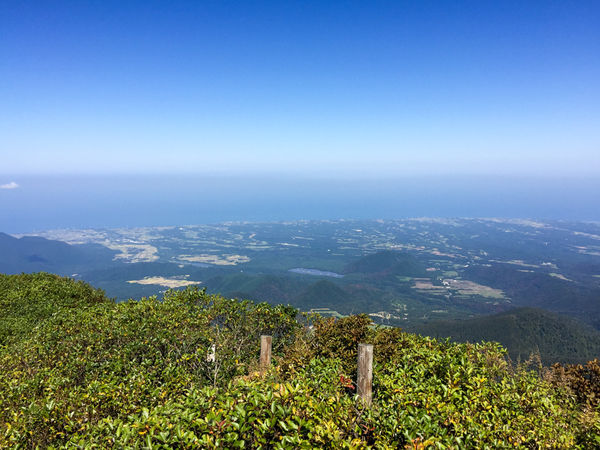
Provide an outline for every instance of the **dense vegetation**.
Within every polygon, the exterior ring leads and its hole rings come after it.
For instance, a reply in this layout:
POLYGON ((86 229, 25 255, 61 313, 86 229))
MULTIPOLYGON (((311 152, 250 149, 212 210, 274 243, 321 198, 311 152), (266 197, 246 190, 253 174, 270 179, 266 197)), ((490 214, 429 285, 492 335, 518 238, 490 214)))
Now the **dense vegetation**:
POLYGON ((47 312, 39 315, 36 308, 12 308, 13 326, 0 351, 0 447, 136 447, 143 448, 240 447, 420 448, 449 446, 481 448, 522 447, 587 447, 600 444, 598 403, 588 401, 589 393, 598 387, 596 366, 556 366, 546 372, 509 365, 504 350, 496 344, 457 344, 405 333, 396 328, 374 328, 365 314, 336 320, 311 317, 297 320, 295 308, 227 299, 195 288, 168 292, 162 301, 152 298, 115 304, 84 284, 44 274, 2 277, 2 308, 10 308, 10 298, 25 301, 29 292, 54 292, 74 301, 61 302, 49 295, 46 307, 41 296, 30 297, 47 312), (354 396, 354 374, 357 343, 370 342, 375 345, 374 404, 368 409, 354 396), (256 366, 260 334, 274 336, 274 365, 268 373, 259 373, 256 366))
MULTIPOLYGON (((520 269, 498 264, 491 264, 490 266, 472 265, 464 271, 464 276, 468 279, 497 288, 501 289, 513 300, 516 305, 541 308, 562 314, 570 315, 600 330, 600 302, 597 301, 600 291, 597 286, 569 281, 535 272, 524 272, 520 269)), ((575 270, 593 270, 594 264, 579 264, 575 270)))
POLYGON ((407 253, 392 251, 380 251, 361 258, 347 265, 344 270, 344 273, 357 273, 370 274, 379 276, 392 274, 392 275, 415 276, 426 276, 426 271, 422 264, 413 256, 407 253))
POLYGON ((33 274, 9 275, 0 274, 0 345, 32 333, 32 329, 59 311, 64 313, 73 312, 81 312, 95 304, 109 302, 102 291, 93 288, 86 283, 45 273, 33 274))
POLYGON ((575 364, 583 363, 600 356, 600 332, 588 325, 569 317, 534 308, 517 308, 503 313, 462 320, 440 320, 418 325, 409 329, 436 338, 450 338, 455 341, 464 342, 495 341, 507 348, 510 356, 514 361, 525 360, 533 353, 538 353, 546 366, 556 362, 575 364))

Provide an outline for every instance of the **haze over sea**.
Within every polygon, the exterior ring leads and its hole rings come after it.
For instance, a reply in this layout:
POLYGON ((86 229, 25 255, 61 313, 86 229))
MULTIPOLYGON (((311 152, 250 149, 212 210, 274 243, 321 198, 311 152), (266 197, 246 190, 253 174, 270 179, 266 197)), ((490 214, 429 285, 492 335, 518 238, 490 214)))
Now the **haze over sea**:
POLYGON ((304 219, 440 217, 504 217, 583 220, 600 220, 600 34, 598 1, 406 2, 269 2, 161 2, 104 0, 100 2, 0 2, 0 231, 18 233, 57 228, 158 226, 243 221, 278 221, 304 219))
POLYGON ((197 175, 39 176, 2 176, 2 183, 16 182, 17 188, 0 190, 0 232, 21 233, 60 228, 83 228, 160 226, 215 223, 227 221, 279 221, 313 219, 387 219, 417 217, 490 217, 600 221, 600 180, 593 177, 574 178, 509 176, 410 176, 376 179, 372 177, 308 177, 281 175, 202 174, 197 175))

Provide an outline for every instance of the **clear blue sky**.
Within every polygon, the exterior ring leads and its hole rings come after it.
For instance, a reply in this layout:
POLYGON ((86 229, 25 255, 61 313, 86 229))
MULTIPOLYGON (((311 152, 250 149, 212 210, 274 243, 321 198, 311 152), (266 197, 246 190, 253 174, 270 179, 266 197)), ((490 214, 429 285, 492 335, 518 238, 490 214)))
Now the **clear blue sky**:
POLYGON ((0 10, 0 173, 192 173, 228 171, 321 174, 329 172, 396 175, 484 173, 489 174, 600 176, 600 1, 591 1, 323 1, 232 2, 228 1, 1 1, 0 10))

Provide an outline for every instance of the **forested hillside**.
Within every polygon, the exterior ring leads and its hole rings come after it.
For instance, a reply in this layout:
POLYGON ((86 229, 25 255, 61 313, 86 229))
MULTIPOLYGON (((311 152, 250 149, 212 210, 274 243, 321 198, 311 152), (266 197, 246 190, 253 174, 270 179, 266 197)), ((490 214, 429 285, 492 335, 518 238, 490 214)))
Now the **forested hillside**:
POLYGON ((519 307, 533 307, 573 317, 600 330, 600 247, 600 228, 597 224, 503 219, 421 219, 395 220, 348 220, 253 223, 249 222, 160 227, 48 230, 33 236, 0 234, 0 273, 14 273, 44 271, 65 275, 91 283, 119 301, 161 294, 168 288, 197 284, 207 288, 210 293, 274 304, 290 304, 303 311, 316 310, 336 316, 366 313, 377 323, 408 328, 436 320, 449 321, 504 312, 519 307))
POLYGON ((533 353, 539 354, 543 363, 547 365, 557 362, 576 364, 584 363, 600 356, 600 332, 588 325, 572 318, 535 308, 517 308, 509 311, 493 315, 461 320, 433 321, 415 326, 410 330, 440 339, 449 338, 458 342, 496 341, 507 348, 510 356, 514 361, 525 360, 533 353))
POLYGON ((374 328, 365 314, 336 320, 314 317, 298 317, 295 308, 227 299, 195 288, 166 292, 164 299, 148 298, 116 304, 88 285, 45 274, 2 277, 0 326, 6 332, 0 351, 0 447, 191 448, 195 447, 242 448, 324 447, 335 448, 430 448, 446 446, 480 448, 524 447, 586 448, 600 444, 600 422, 598 414, 598 372, 593 364, 585 367, 560 366, 545 370, 508 364, 505 350, 495 344, 457 344, 406 333, 397 328, 374 328), (373 343, 375 352, 373 405, 367 408, 355 395, 356 348, 361 343, 373 343), (261 334, 273 335, 273 366, 264 374, 256 369, 261 334))

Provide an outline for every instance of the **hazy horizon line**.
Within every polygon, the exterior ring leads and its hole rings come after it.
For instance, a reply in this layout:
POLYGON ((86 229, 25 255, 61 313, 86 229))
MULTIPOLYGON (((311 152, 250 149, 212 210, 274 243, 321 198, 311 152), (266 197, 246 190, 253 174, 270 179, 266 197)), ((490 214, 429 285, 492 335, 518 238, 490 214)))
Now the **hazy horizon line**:
POLYGON ((484 171, 446 172, 403 172, 381 171, 336 171, 332 169, 306 172, 294 170, 273 170, 253 171, 230 169, 210 169, 212 170, 156 171, 141 172, 137 171, 76 171, 54 172, 0 172, 0 183, 12 183, 18 178, 41 177, 53 178, 68 177, 74 178, 85 177, 97 178, 124 177, 133 177, 140 178, 145 177, 168 176, 186 177, 205 176, 215 177, 228 176, 238 176, 244 178, 252 178, 265 177, 274 178, 291 176, 296 179, 302 179, 333 180, 338 179, 393 180, 417 178, 433 178, 452 179, 465 177, 474 178, 491 178, 542 179, 574 179, 578 180, 587 179, 600 180, 600 174, 593 172, 565 172, 559 173, 537 172, 488 172, 484 171))

